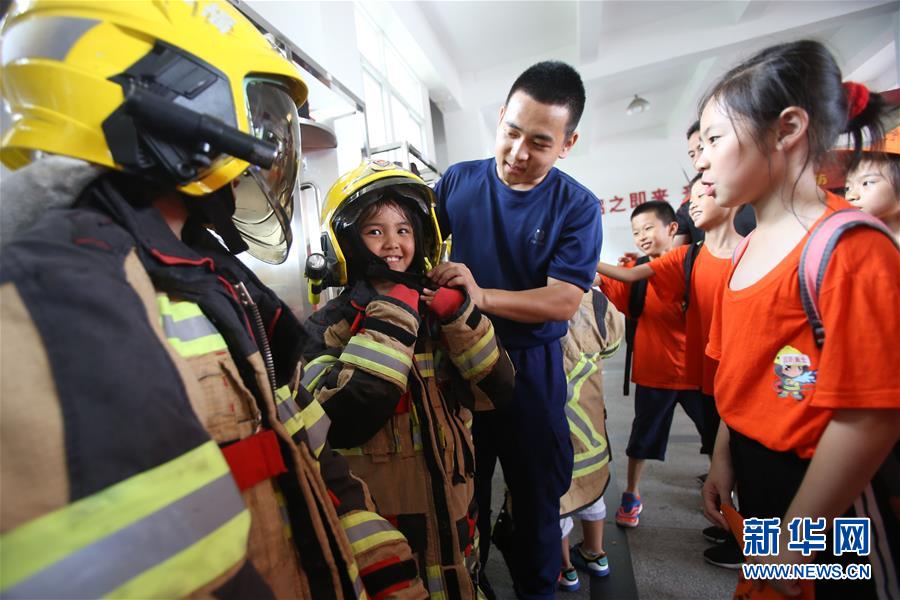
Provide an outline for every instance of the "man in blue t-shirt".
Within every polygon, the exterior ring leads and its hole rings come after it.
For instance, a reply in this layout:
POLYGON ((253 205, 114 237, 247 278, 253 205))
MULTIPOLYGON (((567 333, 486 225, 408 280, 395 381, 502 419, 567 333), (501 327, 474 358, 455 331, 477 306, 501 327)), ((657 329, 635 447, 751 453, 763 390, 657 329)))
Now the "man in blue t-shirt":
POLYGON ((430 276, 437 284, 464 287, 476 305, 493 320, 495 328, 517 369, 515 399, 509 410, 476 414, 473 430, 476 448, 476 496, 480 509, 479 526, 483 565, 490 545, 490 494, 495 461, 499 457, 512 500, 515 527, 511 563, 516 591, 521 598, 554 598, 561 561, 559 498, 569 488, 573 467, 573 454, 565 412, 566 382, 559 340, 593 279, 603 240, 598 199, 588 190, 553 166, 558 158, 565 158, 579 137, 575 130, 584 107, 585 93, 581 78, 571 66, 558 62, 541 62, 529 68, 515 81, 500 114, 493 158, 454 164, 436 186, 441 232, 453 235, 452 261, 436 267, 430 276))

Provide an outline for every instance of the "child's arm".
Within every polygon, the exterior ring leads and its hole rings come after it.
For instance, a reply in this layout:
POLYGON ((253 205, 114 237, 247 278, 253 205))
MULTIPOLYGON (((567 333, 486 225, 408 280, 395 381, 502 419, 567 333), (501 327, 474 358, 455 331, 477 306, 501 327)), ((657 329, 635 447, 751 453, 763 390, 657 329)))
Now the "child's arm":
POLYGON ((825 518, 830 528, 833 518, 841 516, 865 488, 900 437, 900 409, 891 410, 877 409, 836 410, 821 438, 802 482, 783 520, 783 529, 795 517, 825 518))
POLYGON ((712 522, 727 530, 729 527, 719 508, 722 503, 733 507, 732 494, 735 484, 735 478, 730 451, 730 434, 727 426, 724 421, 720 421, 708 476, 702 488, 703 507, 705 516, 712 522))
POLYGON ((459 289, 442 287, 435 291, 426 289, 422 296, 428 306, 440 319, 442 338, 445 342, 451 360, 464 380, 471 384, 476 410, 486 410, 503 407, 511 402, 515 381, 515 369, 496 335, 491 321, 483 315, 467 295, 459 289))
POLYGON ((654 271, 648 262, 628 268, 613 265, 600 261, 597 265, 597 272, 603 275, 622 282, 630 283, 653 277, 654 271))
MULTIPOLYGON (((808 517, 814 519, 825 518, 826 528, 831 528, 834 518, 843 515, 868 484, 897 441, 900 428, 900 410, 869 409, 865 410, 841 410, 836 412, 823 434, 801 484, 782 520, 778 555, 766 557, 753 557, 753 563, 809 563, 815 558, 815 554, 807 556, 786 546, 790 538, 788 526, 792 519, 808 517)), ((797 582, 788 580, 768 580, 768 584, 784 594, 795 595, 799 589, 797 582)))
POLYGON ((420 321, 417 309, 418 293, 398 283, 386 296, 376 296, 366 305, 365 319, 362 326, 343 348, 336 359, 324 365, 324 374, 316 374, 312 369, 323 364, 312 361, 306 365, 302 383, 322 405, 331 420, 328 438, 334 447, 343 448, 359 447, 379 431, 393 414, 398 401, 407 388, 407 380, 412 364, 415 343, 420 321))

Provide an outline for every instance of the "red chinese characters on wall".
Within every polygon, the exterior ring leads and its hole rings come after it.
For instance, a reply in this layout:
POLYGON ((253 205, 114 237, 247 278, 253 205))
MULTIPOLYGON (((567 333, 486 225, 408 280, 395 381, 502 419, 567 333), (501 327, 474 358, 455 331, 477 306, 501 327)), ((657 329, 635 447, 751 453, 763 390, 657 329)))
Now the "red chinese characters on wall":
MULTIPOLYGON (((629 214, 628 208, 624 205, 625 197, 617 195, 604 199, 599 199, 600 207, 602 215, 617 213, 629 214)), ((647 191, 636 191, 628 193, 628 197, 631 209, 647 202, 647 191)), ((669 192, 667 188, 657 188, 649 192, 652 201, 669 201, 669 192)), ((685 188, 689 191, 689 186, 685 188)))

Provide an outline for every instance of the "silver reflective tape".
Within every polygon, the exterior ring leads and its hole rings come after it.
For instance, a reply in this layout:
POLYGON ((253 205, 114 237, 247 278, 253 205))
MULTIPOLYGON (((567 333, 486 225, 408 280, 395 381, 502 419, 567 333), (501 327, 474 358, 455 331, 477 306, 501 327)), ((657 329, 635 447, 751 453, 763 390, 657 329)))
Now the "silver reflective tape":
POLYGON ((388 522, 378 518, 370 521, 366 521, 346 529, 346 533, 351 544, 358 542, 372 535, 386 531, 393 531, 393 527, 388 522))
POLYGON ((596 437, 594 433, 587 423, 567 404, 564 409, 570 425, 575 425, 585 436, 590 441, 590 445, 595 448, 600 447, 602 444, 596 437))
POLYGON ((323 414, 320 418, 314 425, 305 427, 311 449, 315 451, 319 448, 324 445, 327 439, 327 434, 331 424, 330 419, 327 414, 323 414))
POLYGON ((403 376, 409 375, 409 365, 388 355, 363 346, 351 343, 347 345, 342 354, 340 360, 355 365, 351 357, 358 357, 386 367, 399 373, 403 376), (347 357, 351 358, 347 361, 347 357))
POLYGON ((604 450, 606 451, 601 452, 596 456, 591 457, 575 462, 573 468, 573 472, 577 472, 582 469, 601 462, 608 457, 608 450, 604 450))
POLYGON ((3 66, 20 59, 46 58, 63 61, 75 43, 90 29, 99 24, 100 20, 71 17, 53 16, 36 18, 16 23, 5 31, 2 42, 2 56, 3 66))
POLYGON ((576 370, 575 369, 567 375, 567 397, 566 401, 569 402, 573 397, 574 390, 579 381, 587 376, 590 372, 592 368, 591 362, 585 361, 581 367, 576 370))
POLYGON ((115 590, 134 578, 193 545, 218 529, 244 510, 244 505, 230 472, 179 500, 71 554, 5 591, 4 598, 49 598, 66 596, 70 597, 99 598, 115 590))
POLYGON ((175 338, 187 342, 211 335, 219 334, 218 331, 205 315, 199 315, 176 321, 170 315, 162 314, 162 321, 163 330, 168 338, 175 338))
POLYGON ((457 366, 464 374, 475 368, 493 352, 497 349, 496 337, 494 336, 493 332, 489 330, 485 335, 489 335, 493 337, 473 356, 459 362, 457 366))
POLYGON ((493 352, 497 349, 497 345, 496 338, 492 331, 486 334, 492 336, 489 342, 474 356, 469 359, 473 369, 474 368, 479 365, 493 352))
POLYGON ((292 417, 300 412, 299 408, 292 398, 288 398, 276 406, 276 409, 279 420, 283 423, 287 423, 292 417))
POLYGON ((300 383, 304 388, 310 391, 309 387, 323 371, 332 367, 334 363, 326 363, 318 363, 307 365, 302 376, 300 383))

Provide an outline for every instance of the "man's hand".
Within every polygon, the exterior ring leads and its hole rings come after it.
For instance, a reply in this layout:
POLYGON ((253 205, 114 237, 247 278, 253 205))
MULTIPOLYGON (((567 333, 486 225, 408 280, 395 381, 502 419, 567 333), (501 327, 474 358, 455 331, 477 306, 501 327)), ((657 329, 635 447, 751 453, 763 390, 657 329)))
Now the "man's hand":
POLYGON ((434 282, 436 286, 441 286, 453 288, 464 288, 475 305, 481 307, 483 302, 484 296, 483 289, 478 286, 470 270, 464 264, 451 262, 446 262, 440 264, 428 273, 428 277, 434 282))

